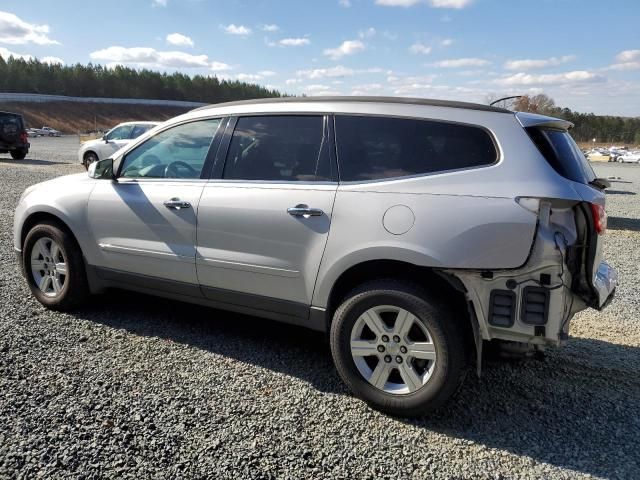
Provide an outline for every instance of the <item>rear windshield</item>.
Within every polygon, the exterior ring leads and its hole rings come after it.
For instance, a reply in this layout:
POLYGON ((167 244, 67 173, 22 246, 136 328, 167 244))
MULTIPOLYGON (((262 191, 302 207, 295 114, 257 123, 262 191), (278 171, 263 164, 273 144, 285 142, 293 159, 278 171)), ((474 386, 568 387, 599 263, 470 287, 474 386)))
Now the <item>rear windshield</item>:
POLYGON ((596 176, 590 164, 569 133, 563 130, 545 128, 531 127, 526 129, 529 135, 545 158, 550 165, 561 175, 566 178, 579 183, 588 184, 594 180, 596 176))
POLYGON ((12 141, 16 140, 19 136, 23 129, 22 116, 9 113, 0 112, 0 139, 7 141, 12 141))

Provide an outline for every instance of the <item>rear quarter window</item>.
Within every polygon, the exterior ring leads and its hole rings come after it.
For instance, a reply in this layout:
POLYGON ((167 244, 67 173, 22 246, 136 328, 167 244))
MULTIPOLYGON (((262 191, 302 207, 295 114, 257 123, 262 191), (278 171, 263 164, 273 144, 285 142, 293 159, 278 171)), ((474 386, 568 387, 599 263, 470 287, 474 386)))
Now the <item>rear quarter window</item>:
POLYGON ((591 166, 586 158, 571 136, 567 131, 558 129, 534 127, 527 127, 526 131, 540 152, 555 171, 567 179, 584 184, 588 184, 594 180, 596 176, 591 166))
POLYGON ((410 176, 491 165, 497 161, 498 153, 495 145, 489 133, 480 127, 428 120, 420 120, 385 117, 369 117, 340 115, 335 117, 336 138, 341 181, 363 181, 410 176))

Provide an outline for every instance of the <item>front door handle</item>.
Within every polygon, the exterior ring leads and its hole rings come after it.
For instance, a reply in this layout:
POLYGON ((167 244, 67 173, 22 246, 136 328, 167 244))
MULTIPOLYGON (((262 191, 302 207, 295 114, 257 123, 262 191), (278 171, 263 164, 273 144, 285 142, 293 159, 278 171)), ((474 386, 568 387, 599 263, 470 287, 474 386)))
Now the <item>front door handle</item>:
POLYGON ((301 216, 307 218, 314 216, 322 216, 324 212, 320 209, 315 208, 311 208, 304 204, 300 204, 293 207, 288 208, 287 211, 290 215, 295 216, 301 216))
POLYGON ((182 201, 178 198, 173 198, 169 200, 164 202, 163 201, 164 206, 170 209, 180 210, 182 209, 186 209, 191 207, 191 203, 184 201, 182 201))

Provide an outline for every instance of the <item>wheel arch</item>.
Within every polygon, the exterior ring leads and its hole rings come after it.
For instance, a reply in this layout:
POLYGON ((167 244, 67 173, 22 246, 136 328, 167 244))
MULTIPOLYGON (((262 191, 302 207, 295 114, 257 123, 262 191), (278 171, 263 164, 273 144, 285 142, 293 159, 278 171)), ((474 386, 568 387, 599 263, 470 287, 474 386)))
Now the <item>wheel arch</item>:
POLYGON ((350 291, 365 282, 373 280, 390 279, 414 284, 427 291, 433 293, 450 307, 464 337, 465 346, 469 349, 465 353, 472 357, 470 351, 477 355, 481 355, 481 349, 478 345, 479 335, 476 325, 477 321, 474 308, 466 298, 464 287, 456 277, 441 272, 436 268, 417 265, 406 261, 383 259, 374 259, 358 263, 345 270, 337 279, 331 288, 325 313, 326 331, 330 331, 334 313, 350 291))
POLYGON ((31 229, 36 225, 45 221, 49 221, 54 223, 71 235, 80 249, 81 247, 77 238, 67 223, 60 216, 50 212, 44 211, 37 211, 28 215, 22 223, 20 235, 20 245, 21 249, 24 248, 24 244, 26 237, 31 229))

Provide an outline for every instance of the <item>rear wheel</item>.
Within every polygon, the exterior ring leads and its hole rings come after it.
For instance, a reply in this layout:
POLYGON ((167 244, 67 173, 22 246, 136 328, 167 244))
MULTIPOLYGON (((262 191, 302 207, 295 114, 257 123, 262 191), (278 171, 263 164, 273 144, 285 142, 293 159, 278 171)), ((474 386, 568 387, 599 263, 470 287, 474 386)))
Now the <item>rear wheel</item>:
POLYGON ((23 257, 24 273, 33 294, 40 303, 49 308, 56 310, 66 310, 74 307, 84 300, 88 293, 87 284, 82 254, 77 243, 71 234, 54 223, 50 222, 44 222, 33 227, 27 235, 23 248, 23 257))
POLYGON ((88 170, 89 165, 94 162, 98 161, 98 159, 97 155, 93 152, 88 152, 84 154, 83 159, 83 163, 84 167, 88 170))
POLYGON ((394 415, 407 416, 418 416, 433 410, 447 402, 459 389, 466 374, 466 358, 464 337, 453 314, 447 307, 416 286, 391 280, 368 282, 352 292, 336 310, 331 329, 331 350, 336 367, 342 379, 356 395, 375 408, 394 415))
POLYGON ((14 159, 21 160, 25 158, 28 152, 28 149, 20 149, 18 150, 12 150, 10 153, 12 158, 14 159))

